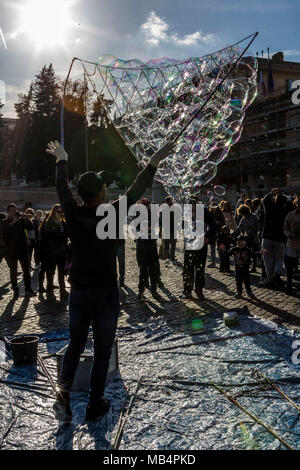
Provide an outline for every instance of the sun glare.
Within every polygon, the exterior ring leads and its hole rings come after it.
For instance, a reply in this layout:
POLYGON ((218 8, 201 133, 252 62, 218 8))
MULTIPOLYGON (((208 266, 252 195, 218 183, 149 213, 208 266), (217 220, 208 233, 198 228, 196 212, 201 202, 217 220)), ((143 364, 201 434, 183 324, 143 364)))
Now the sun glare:
POLYGON ((67 37, 68 29, 71 25, 71 22, 69 10, 70 4, 63 0, 31 0, 22 8, 21 15, 21 30, 28 34, 38 48, 58 46, 63 46, 67 37))

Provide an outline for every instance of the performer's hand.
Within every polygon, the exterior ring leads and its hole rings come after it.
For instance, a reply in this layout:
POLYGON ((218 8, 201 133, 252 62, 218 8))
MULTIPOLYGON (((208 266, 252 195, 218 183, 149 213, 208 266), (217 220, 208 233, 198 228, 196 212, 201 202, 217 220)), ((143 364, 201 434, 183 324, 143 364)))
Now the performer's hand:
POLYGON ((154 154, 151 158, 150 161, 150 165, 156 168, 157 168, 161 161, 164 159, 173 152, 173 150, 176 144, 175 142, 171 141, 166 144, 156 152, 154 154))
POLYGON ((260 253, 263 254, 267 254, 267 249, 263 248, 261 248, 260 253))
POLYGON ((58 163, 60 161, 67 161, 68 159, 68 155, 65 151, 61 144, 56 140, 57 141, 48 143, 46 151, 48 153, 55 156, 56 158, 56 163, 58 163))

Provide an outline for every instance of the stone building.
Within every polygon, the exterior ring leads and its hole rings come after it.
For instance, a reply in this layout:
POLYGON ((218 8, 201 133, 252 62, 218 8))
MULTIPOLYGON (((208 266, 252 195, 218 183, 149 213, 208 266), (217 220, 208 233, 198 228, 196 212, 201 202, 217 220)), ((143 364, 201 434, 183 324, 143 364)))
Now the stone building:
POLYGON ((228 191, 237 192, 245 190, 252 196, 263 196, 271 187, 279 187, 285 191, 293 193, 300 191, 300 104, 293 104, 292 95, 296 90, 291 88, 293 81, 300 80, 300 63, 285 61, 283 53, 279 52, 272 56, 271 63, 274 85, 273 92, 268 92, 268 59, 258 58, 258 86, 260 79, 260 71, 262 71, 266 92, 264 93, 259 85, 258 96, 246 112, 243 131, 242 135, 238 143, 233 146, 227 158, 219 167, 217 176, 214 180, 214 184, 225 184, 228 191))

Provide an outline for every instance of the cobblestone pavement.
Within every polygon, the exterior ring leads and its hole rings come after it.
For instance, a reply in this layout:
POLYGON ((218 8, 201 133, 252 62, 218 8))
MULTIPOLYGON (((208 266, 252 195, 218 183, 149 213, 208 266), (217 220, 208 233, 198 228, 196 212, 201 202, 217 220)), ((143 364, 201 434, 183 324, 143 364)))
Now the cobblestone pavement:
MULTIPOLYGON (((182 291, 182 263, 183 259, 182 244, 178 243, 176 255, 178 261, 176 266, 169 261, 161 261, 162 280, 164 284, 163 288, 158 290, 159 295, 155 298, 146 290, 146 301, 137 300, 138 271, 135 254, 135 245, 130 239, 126 244, 126 273, 125 288, 120 291, 121 313, 119 320, 119 326, 134 325, 142 323, 152 316, 162 316, 177 329, 181 329, 187 318, 194 318, 212 312, 221 311, 225 309, 248 306, 250 314, 270 320, 300 332, 300 296, 290 297, 279 291, 258 287, 259 274, 252 275, 253 290, 257 298, 253 300, 246 297, 235 299, 235 283, 233 272, 229 274, 219 273, 218 268, 206 268, 206 285, 204 291, 206 300, 201 302, 195 299, 181 301, 179 297, 182 291)), ((64 328, 68 327, 68 319, 67 302, 53 301, 48 301, 42 296, 34 297, 29 299, 24 297, 22 286, 19 299, 14 299, 9 286, 9 272, 6 264, 4 260, 0 265, 0 335, 39 333, 51 330, 64 328)), ((37 271, 33 275, 33 287, 37 290, 37 271)), ((300 293, 300 283, 296 282, 295 287, 300 293)))

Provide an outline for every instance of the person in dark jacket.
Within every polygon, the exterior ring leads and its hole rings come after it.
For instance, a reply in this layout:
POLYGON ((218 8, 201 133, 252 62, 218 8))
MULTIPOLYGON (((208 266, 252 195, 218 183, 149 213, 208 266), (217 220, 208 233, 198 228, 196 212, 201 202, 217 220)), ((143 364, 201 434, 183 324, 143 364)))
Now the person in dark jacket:
POLYGON ((5 246, 5 250, 4 257, 8 265, 10 272, 10 279, 15 298, 19 295, 19 290, 17 282, 17 270, 18 262, 20 262, 23 274, 25 289, 25 295, 35 295, 35 293, 31 287, 30 268, 28 250, 28 240, 26 235, 26 231, 29 227, 28 222, 22 217, 20 217, 15 204, 9 204, 7 208, 7 218, 0 222, 0 231, 4 240, 5 246))
MULTIPOLYGON (((239 223, 234 233, 234 237, 240 234, 245 236, 247 241, 247 245, 253 252, 257 251, 259 247, 258 240, 258 219, 256 215, 251 212, 249 205, 244 204, 239 207, 238 212, 240 222, 239 223)), ((257 257, 255 254, 253 257, 253 262, 251 272, 255 274, 256 270, 257 257)))
MULTIPOLYGON (((5 249, 5 240, 4 235, 0 229, 0 262, 1 264, 3 257, 4 259, 5 249)), ((2 212, 0 214, 0 222, 6 219, 6 214, 2 212)))
MULTIPOLYGON (((163 242, 162 240, 163 246, 163 258, 166 259, 170 259, 171 261, 175 261, 175 255, 177 239, 175 238, 174 231, 174 213, 171 209, 170 214, 170 237, 165 239, 162 232, 163 242)), ((174 204, 172 196, 167 196, 165 199, 165 203, 169 208, 174 207, 174 204)))
MULTIPOLYGON (((107 174, 103 173, 88 172, 80 176, 77 185, 78 193, 84 201, 81 205, 75 200, 68 185, 67 164, 68 157, 62 146, 57 142, 51 142, 48 146, 47 152, 55 156, 57 161, 56 174, 56 184, 58 193, 65 215, 69 235, 72 245, 72 261, 70 271, 71 290, 69 300, 70 332, 70 342, 64 356, 61 373, 59 379, 59 390, 55 407, 58 411, 62 408, 69 418, 71 414, 69 394, 80 358, 84 350, 90 326, 92 323, 94 343, 94 360, 91 372, 91 388, 90 399, 86 412, 86 420, 95 419, 109 410, 109 401, 103 396, 111 352, 115 336, 119 312, 119 293, 116 266, 117 237, 98 238, 96 230, 99 223, 104 217, 97 214, 106 197, 107 174)), ((127 204, 131 205, 136 202, 145 191, 147 187, 151 186, 156 169, 160 162, 172 152, 174 146, 173 142, 165 145, 150 158, 150 162, 137 178, 126 194, 127 204)), ((122 197, 110 205, 113 212, 118 216, 122 197)))
POLYGON ((125 239, 119 239, 118 242, 117 251, 117 255, 119 271, 119 286, 120 288, 124 287, 125 273, 125 239))
POLYGON ((40 294, 44 291, 43 284, 44 273, 46 273, 47 281, 47 296, 48 300, 55 300, 54 289, 54 278, 56 267, 58 271, 58 277, 60 292, 60 298, 63 299, 67 297, 68 293, 65 286, 65 267, 67 256, 67 243, 68 237, 66 225, 63 215, 63 211, 60 204, 55 204, 51 210, 49 215, 42 223, 40 229, 41 239, 39 248, 40 252, 41 268, 39 275, 39 282, 40 280, 39 290, 40 294))
POLYGON ((235 271, 235 275, 237 291, 235 297, 239 299, 242 295, 243 285, 244 284, 248 295, 251 299, 255 297, 251 289, 250 276, 249 270, 250 260, 254 253, 246 244, 247 240, 245 236, 239 235, 236 240, 236 246, 232 247, 228 252, 229 256, 234 255, 235 271))
POLYGON ((136 241, 136 253, 139 270, 139 280, 138 291, 139 289, 138 297, 142 298, 145 288, 150 285, 152 295, 156 295, 157 291, 157 287, 160 275, 159 258, 158 256, 157 243, 156 239, 151 239, 151 201, 147 198, 142 198, 140 202, 142 204, 147 208, 148 214, 148 238, 138 238, 136 241))
POLYGON ((230 247, 233 243, 233 239, 230 233, 230 229, 228 226, 224 225, 220 231, 219 231, 217 244, 218 246, 218 251, 220 263, 219 271, 221 272, 230 273, 230 262, 229 253, 230 247))
POLYGON ((264 197, 262 202, 264 210, 264 222, 262 232, 262 246, 266 251, 263 257, 267 276, 266 280, 259 283, 259 285, 270 287, 283 288, 283 282, 280 277, 282 272, 285 250, 286 237, 284 233, 284 222, 287 215, 293 208, 292 203, 276 188, 275 188, 264 197))
MULTIPOLYGON (((180 298, 186 299, 191 297, 193 288, 195 283, 195 291, 199 300, 204 300, 203 290, 205 283, 205 269, 207 254, 207 247, 209 239, 215 236, 217 229, 217 225, 213 216, 208 209, 204 206, 204 223, 205 229, 203 246, 199 249, 190 249, 188 244, 190 235, 185 232, 184 266, 183 267, 183 293, 180 298), (194 279, 194 274, 195 276, 195 282, 194 279)), ((198 202, 197 196, 192 196, 189 202, 192 206, 192 227, 195 231, 197 221, 196 218, 196 206, 198 202)))
POLYGON ((220 207, 219 206, 215 207, 211 206, 209 210, 213 216, 216 223, 216 230, 209 240, 208 243, 210 245, 211 259, 211 263, 207 266, 211 268, 216 268, 215 262, 216 264, 216 250, 218 235, 221 229, 225 224, 225 218, 223 213, 220 207))

